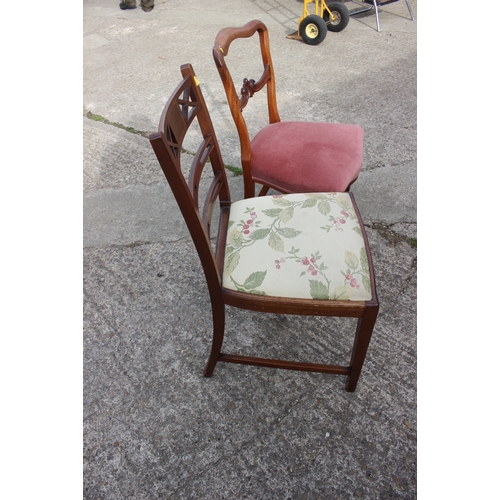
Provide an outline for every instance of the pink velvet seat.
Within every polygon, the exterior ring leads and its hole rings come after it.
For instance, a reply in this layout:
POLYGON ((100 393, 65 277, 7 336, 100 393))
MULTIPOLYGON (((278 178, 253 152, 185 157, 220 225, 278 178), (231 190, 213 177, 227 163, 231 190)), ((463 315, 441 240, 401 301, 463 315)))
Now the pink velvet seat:
POLYGON ((363 148, 364 130, 358 125, 290 121, 282 122, 277 109, 275 79, 269 44, 268 28, 259 20, 254 20, 239 28, 225 28, 217 34, 213 49, 214 59, 225 90, 232 116, 238 132, 241 150, 241 162, 244 176, 245 198, 255 197, 255 183, 263 185, 259 194, 264 195, 271 188, 283 193, 322 192, 326 191, 337 192, 346 192, 359 175, 363 159, 363 148), (262 76, 256 81, 252 79, 244 78, 240 96, 237 92, 225 60, 232 42, 240 38, 249 38, 258 32, 263 68, 262 76), (252 96, 266 87, 269 122, 251 140, 244 116, 243 111, 252 96))
POLYGON ((278 122, 266 126, 260 130, 251 142, 252 151, 251 168, 254 181, 285 193, 310 192, 345 192, 358 177, 362 164, 364 131, 359 125, 301 122, 278 122))

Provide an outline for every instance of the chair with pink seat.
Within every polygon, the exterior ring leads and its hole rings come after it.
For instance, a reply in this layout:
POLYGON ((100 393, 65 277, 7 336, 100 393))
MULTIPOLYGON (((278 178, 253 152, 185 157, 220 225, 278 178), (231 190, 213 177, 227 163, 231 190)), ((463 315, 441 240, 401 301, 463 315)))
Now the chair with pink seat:
POLYGON ((279 115, 276 98, 276 87, 267 27, 260 20, 254 20, 239 28, 224 28, 217 34, 213 49, 213 56, 221 78, 239 137, 246 198, 255 196, 255 184, 263 185, 259 195, 264 195, 271 188, 283 193, 322 192, 347 192, 358 176, 362 166, 364 130, 358 125, 348 124, 293 121, 282 122, 279 115), (259 36, 263 68, 263 75, 257 80, 244 78, 240 96, 237 92, 225 60, 232 42, 238 38, 251 38, 256 32, 259 36), (266 87, 267 91, 267 103, 269 122, 251 139, 243 111, 250 98, 266 87))

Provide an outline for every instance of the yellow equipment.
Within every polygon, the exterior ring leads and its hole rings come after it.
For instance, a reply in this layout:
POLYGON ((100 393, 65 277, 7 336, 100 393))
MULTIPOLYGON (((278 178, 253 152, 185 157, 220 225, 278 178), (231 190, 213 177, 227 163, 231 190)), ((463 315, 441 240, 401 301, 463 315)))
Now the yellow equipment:
POLYGON ((306 43, 312 45, 317 45, 325 39, 328 31, 339 32, 343 30, 348 24, 350 15, 348 10, 342 2, 332 2, 327 5, 325 0, 304 0, 303 14, 298 23, 298 34, 287 36, 290 38, 302 40, 306 43), (312 3, 316 4, 314 14, 309 12, 308 6, 312 3))

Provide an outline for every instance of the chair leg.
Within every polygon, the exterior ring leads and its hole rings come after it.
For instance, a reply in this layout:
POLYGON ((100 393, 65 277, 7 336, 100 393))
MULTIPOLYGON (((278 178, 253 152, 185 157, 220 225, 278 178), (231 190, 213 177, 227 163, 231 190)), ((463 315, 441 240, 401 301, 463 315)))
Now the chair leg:
POLYGON ((265 196, 269 190, 270 189, 269 186, 265 185, 263 185, 258 195, 259 196, 265 196))
POLYGON ((225 308, 223 303, 220 306, 216 308, 212 305, 213 309, 213 338, 211 351, 204 372, 204 377, 211 377, 220 355, 224 337, 225 323, 225 308))
POLYGON ((413 14, 409 0, 406 0, 406 4, 410 14, 411 20, 414 20, 414 18, 413 14))
POLYGON ((373 4, 375 8, 376 17, 377 27, 377 31, 380 32, 379 14, 378 9, 378 1, 380 0, 374 0, 373 4))
POLYGON ((354 392, 359 378, 364 361, 371 337, 376 320, 379 306, 378 305, 368 305, 365 310, 363 316, 358 319, 358 321, 350 363, 350 373, 347 378, 346 387, 346 391, 350 392, 354 392))
POLYGON ((243 169, 244 181, 244 198, 250 198, 255 197, 255 183, 252 178, 250 174, 245 174, 246 171, 244 167, 243 169))

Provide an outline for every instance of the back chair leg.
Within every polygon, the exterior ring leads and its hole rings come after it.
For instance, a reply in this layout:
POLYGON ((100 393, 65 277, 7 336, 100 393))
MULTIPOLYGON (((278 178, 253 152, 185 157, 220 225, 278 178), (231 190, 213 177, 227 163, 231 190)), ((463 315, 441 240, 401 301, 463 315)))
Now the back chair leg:
POLYGON ((357 326, 350 364, 350 373, 347 378, 346 387, 346 391, 350 392, 354 392, 359 378, 369 344, 376 320, 379 306, 375 305, 376 306, 367 306, 363 316, 359 318, 357 326))
POLYGON ((414 20, 414 18, 413 14, 409 0, 406 0, 406 4, 410 14, 411 20, 414 20))
POLYGON ((377 27, 377 31, 380 32, 379 12, 378 9, 378 0, 374 0, 373 4, 375 8, 376 18, 377 27))
POLYGON ((263 185, 258 195, 259 196, 265 196, 268 192, 270 188, 268 187, 270 186, 263 185))
POLYGON ((223 303, 221 306, 213 309, 213 335, 212 346, 208 361, 207 362, 204 373, 204 377, 211 377, 217 362, 219 358, 223 343, 225 326, 225 309, 223 303))

